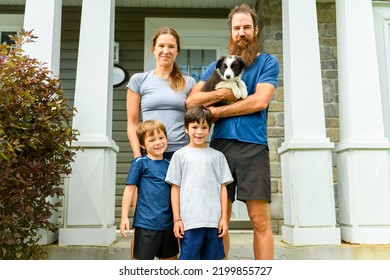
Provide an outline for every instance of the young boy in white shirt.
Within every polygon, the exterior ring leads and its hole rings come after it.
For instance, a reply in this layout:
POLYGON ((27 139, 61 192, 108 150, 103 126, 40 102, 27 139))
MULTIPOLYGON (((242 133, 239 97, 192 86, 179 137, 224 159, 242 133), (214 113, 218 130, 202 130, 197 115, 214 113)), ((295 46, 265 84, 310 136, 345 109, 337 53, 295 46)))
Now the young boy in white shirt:
POLYGON ((188 109, 185 114, 185 128, 190 140, 189 144, 175 152, 171 160, 167 173, 166 182, 172 184, 171 195, 175 236, 180 239, 180 260, 217 260, 225 257, 222 237, 226 235, 228 230, 227 203, 227 195, 226 184, 233 181, 225 156, 220 152, 207 146, 206 140, 211 128, 212 118, 211 111, 202 105, 197 105, 188 109))

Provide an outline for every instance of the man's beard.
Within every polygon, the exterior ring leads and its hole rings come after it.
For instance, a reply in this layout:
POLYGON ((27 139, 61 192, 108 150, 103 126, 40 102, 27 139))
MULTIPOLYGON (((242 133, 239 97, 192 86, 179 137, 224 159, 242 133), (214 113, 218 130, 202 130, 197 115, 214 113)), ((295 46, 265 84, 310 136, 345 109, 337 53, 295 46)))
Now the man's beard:
POLYGON ((228 50, 230 55, 235 55, 243 57, 244 60, 247 65, 247 67, 250 67, 253 63, 255 59, 256 59, 260 49, 257 39, 253 40, 246 38, 241 38, 240 41, 236 42, 230 37, 230 41, 229 43, 228 50))

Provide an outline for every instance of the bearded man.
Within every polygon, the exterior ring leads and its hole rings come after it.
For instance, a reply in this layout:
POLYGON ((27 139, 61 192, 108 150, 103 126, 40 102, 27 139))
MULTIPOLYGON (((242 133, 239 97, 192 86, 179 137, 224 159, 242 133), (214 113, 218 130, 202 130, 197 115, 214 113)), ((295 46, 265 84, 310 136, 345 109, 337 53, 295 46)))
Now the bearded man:
MULTIPOLYGON (((269 154, 267 136, 267 124, 268 106, 277 86, 277 82, 279 71, 279 63, 274 55, 259 53, 258 34, 258 19, 255 11, 245 4, 231 10, 228 19, 230 33, 229 54, 242 56, 249 67, 244 72, 242 78, 247 87, 248 95, 246 99, 236 100, 230 89, 220 89, 208 92, 202 92, 201 90, 205 82, 215 69, 216 62, 212 62, 193 89, 186 101, 187 108, 197 104, 203 104, 211 110, 215 121, 215 125, 210 146, 222 152, 227 159, 234 181, 227 186, 229 199, 228 214, 226 218, 230 221, 232 210, 232 204, 236 199, 245 202, 254 233, 253 246, 255 259, 273 259, 274 249, 274 244, 270 218, 269 204, 271 200, 271 186, 269 154), (212 105, 223 100, 228 100, 234 102, 227 105, 216 107, 212 105)), ((224 237, 225 254, 227 258, 230 245, 229 237, 224 237)))

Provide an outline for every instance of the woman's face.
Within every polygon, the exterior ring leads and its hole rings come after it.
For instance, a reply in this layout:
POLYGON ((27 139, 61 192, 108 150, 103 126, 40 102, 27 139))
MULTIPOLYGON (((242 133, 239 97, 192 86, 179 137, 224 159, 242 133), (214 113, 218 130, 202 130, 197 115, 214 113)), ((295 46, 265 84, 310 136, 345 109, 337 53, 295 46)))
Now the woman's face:
POLYGON ((156 58, 156 64, 160 66, 163 66, 168 67, 173 65, 178 54, 179 54, 176 40, 174 36, 170 34, 162 34, 157 38, 156 43, 154 47, 153 52, 156 58))

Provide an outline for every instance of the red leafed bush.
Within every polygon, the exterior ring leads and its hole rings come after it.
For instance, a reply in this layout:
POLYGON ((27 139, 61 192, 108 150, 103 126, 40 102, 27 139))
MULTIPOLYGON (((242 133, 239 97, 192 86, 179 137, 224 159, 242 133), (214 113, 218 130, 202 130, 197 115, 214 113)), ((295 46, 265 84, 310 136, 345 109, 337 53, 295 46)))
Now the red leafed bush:
POLYGON ((22 48, 25 43, 33 43, 36 38, 31 32, 21 31, 19 37, 12 37, 13 42, 10 46, 6 43, 0 45, 0 259, 37 259, 44 258, 45 254, 38 242, 39 238, 39 229, 44 229, 52 231, 58 230, 57 225, 50 222, 51 213, 56 210, 57 206, 52 204, 47 198, 63 195, 63 190, 59 186, 63 176, 71 173, 70 165, 76 153, 70 147, 72 141, 76 140, 78 132, 71 128, 71 121, 76 109, 68 105, 68 101, 64 96, 59 79, 41 62, 24 54, 22 48))

